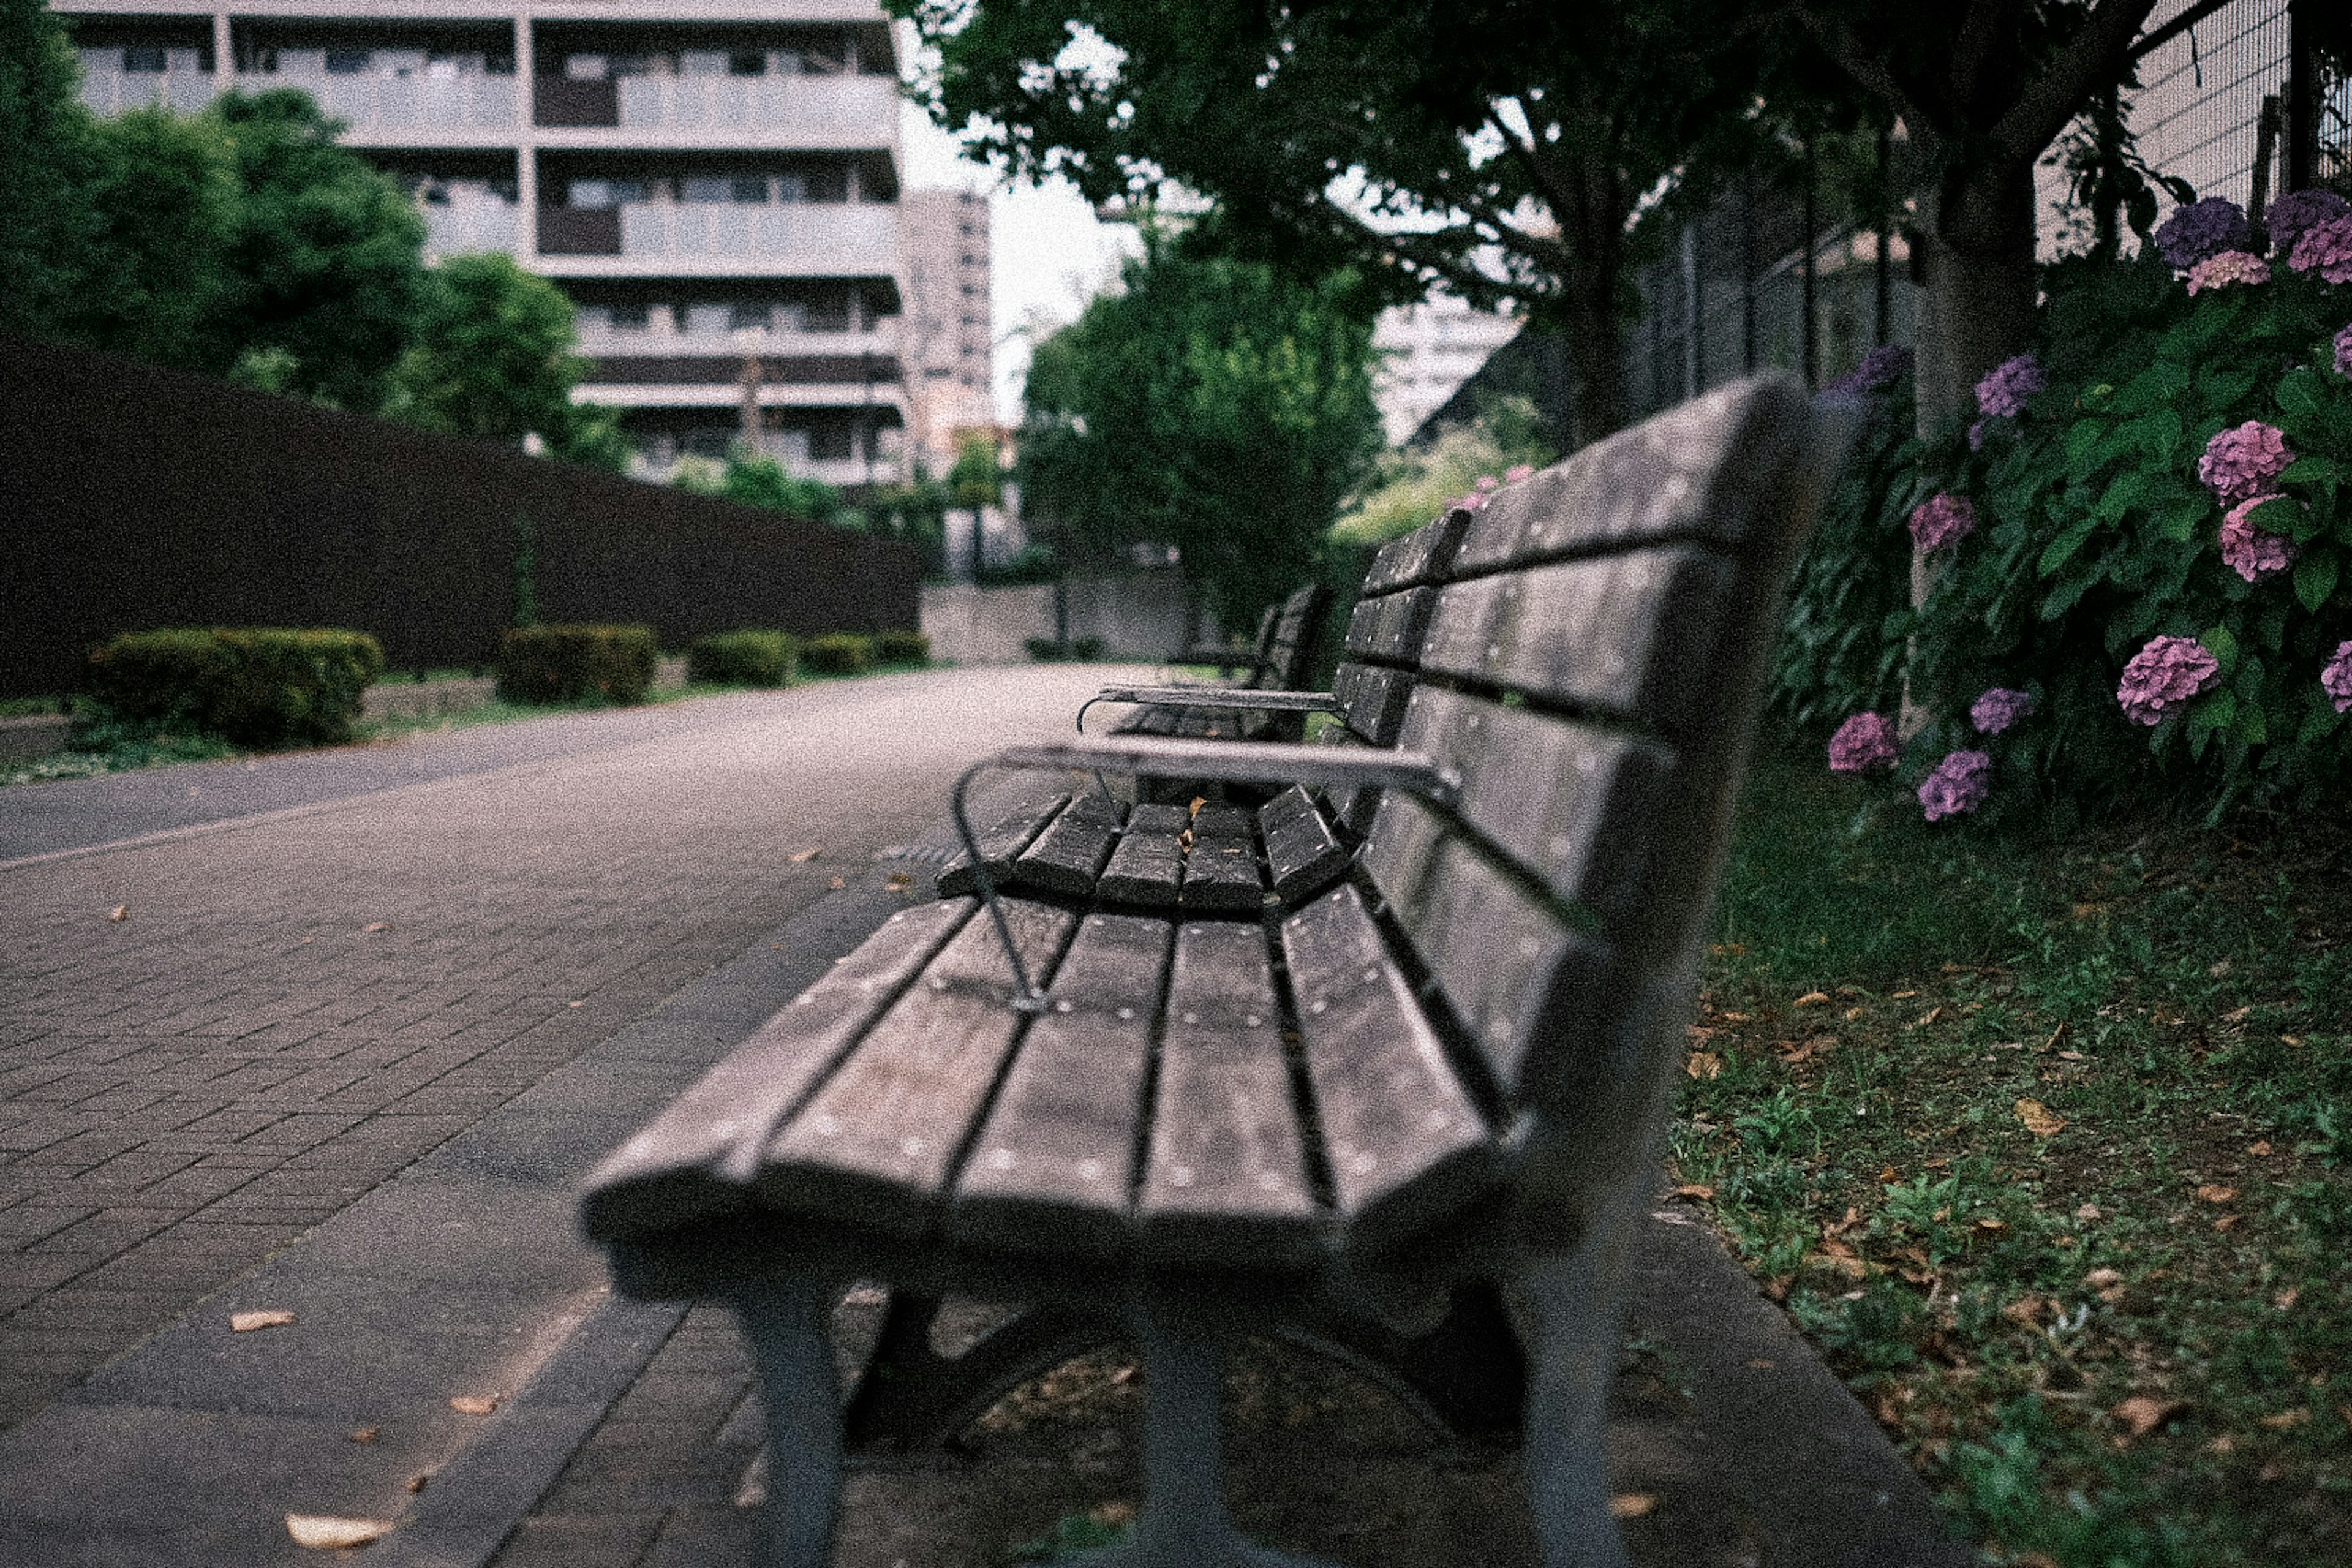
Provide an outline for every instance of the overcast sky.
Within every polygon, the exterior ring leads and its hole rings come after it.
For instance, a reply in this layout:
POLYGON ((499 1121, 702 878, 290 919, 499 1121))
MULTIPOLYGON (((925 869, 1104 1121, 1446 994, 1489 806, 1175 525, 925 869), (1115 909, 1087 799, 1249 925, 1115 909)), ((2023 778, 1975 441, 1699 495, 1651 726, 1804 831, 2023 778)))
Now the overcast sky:
POLYGON ((1020 417, 1019 391, 1029 349, 1024 330, 1035 317, 1058 324, 1076 319, 1088 299, 1114 276, 1122 247, 1133 239, 1124 226, 1100 224, 1087 203, 1066 184, 1007 191, 991 170, 959 158, 954 141, 910 102, 902 109, 905 184, 909 188, 985 188, 992 192, 992 315, 998 417, 1010 424, 1020 417))

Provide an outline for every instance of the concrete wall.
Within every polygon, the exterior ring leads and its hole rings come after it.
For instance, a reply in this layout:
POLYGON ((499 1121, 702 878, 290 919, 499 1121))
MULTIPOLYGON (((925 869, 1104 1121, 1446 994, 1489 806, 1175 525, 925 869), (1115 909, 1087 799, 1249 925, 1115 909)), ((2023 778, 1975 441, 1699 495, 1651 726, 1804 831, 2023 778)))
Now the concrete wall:
POLYGON ((1055 636, 1055 595, 1061 595, 1068 638, 1097 637, 1104 640, 1106 658, 1163 660, 1188 645, 1185 593, 1180 572, 1139 572, 1119 577, 1075 579, 1059 585, 976 587, 968 584, 926 585, 922 592, 921 627, 930 637, 934 657, 964 664, 1010 663, 1026 660, 1025 639, 1055 636))

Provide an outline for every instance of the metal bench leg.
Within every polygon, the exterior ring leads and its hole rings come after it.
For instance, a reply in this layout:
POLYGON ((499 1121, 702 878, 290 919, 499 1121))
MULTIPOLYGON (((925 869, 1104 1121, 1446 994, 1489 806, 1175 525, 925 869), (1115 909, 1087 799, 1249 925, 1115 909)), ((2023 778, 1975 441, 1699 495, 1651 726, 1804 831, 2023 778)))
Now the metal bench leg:
POLYGON ((842 1427, 838 1378, 830 1332, 834 1307, 840 1292, 827 1280, 793 1277, 758 1281, 730 1299, 753 1352, 761 1380, 768 1436, 768 1499, 764 1506, 765 1563, 769 1568, 830 1568, 841 1478, 842 1427))
POLYGON ((1622 1300, 1615 1282, 1624 1278, 1622 1261, 1608 1255, 1621 1247, 1620 1227, 1603 1223, 1574 1251, 1528 1258, 1520 1266, 1537 1321, 1526 1421, 1524 1459, 1536 1531, 1545 1568, 1631 1568, 1620 1531, 1610 1511, 1606 1458, 1607 1406, 1622 1338, 1622 1300))
POLYGON ((1143 1505, 1129 1543, 1064 1560, 1081 1568, 1337 1568, 1322 1560, 1279 1552, 1251 1542, 1234 1529, 1224 1501, 1220 1415, 1221 1337, 1213 1322, 1160 1301, 1139 1305, 1132 1318, 1145 1364, 1146 1405, 1142 1450, 1143 1505))

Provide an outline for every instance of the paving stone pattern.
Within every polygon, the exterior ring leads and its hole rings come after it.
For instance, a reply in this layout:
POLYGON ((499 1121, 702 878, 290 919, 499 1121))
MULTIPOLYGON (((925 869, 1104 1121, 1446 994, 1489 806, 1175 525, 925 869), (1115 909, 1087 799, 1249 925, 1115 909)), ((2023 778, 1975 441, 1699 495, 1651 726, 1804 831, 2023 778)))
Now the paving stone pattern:
POLYGON ((859 693, 862 682, 784 693, 722 725, 598 750, 591 725, 579 753, 350 798, 318 811, 0 870, 0 1426, 8 1426, 824 894, 834 877, 937 814, 950 765, 1010 741, 1054 734, 1099 673, 944 672, 859 693), (820 845, 826 853, 795 865, 791 853, 820 845))

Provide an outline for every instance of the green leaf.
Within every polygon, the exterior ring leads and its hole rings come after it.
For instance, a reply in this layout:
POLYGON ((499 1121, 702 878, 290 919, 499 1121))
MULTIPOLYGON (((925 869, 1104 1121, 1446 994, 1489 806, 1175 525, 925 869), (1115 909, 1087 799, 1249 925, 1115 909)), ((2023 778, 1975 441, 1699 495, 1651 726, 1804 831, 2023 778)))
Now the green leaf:
POLYGON ((2149 477, 2144 470, 2131 469, 2118 476, 2108 487, 2095 510, 2095 517, 2101 521, 2118 521, 2131 508, 2140 503, 2149 489, 2149 477))
POLYGON ((2279 477, 2280 482, 2286 483, 2333 486, 2340 480, 2341 468, 2334 459, 2322 456, 2301 457, 2283 471, 2279 477))
POLYGON ((2067 433, 2065 447, 2070 476, 2078 479, 2087 475, 2092 458, 2107 429, 2105 422, 2095 417, 2077 421, 2067 433))
POLYGON ((2067 578, 2053 587, 2039 607, 2038 616, 2044 620, 2055 619, 2068 612, 2100 578, 2095 572, 2082 571, 2067 578))
POLYGON ((2252 371, 2224 372, 2209 369, 2203 377, 2202 399, 2208 411, 2221 412, 2228 410, 2252 389, 2256 376, 2252 371))
POLYGON ((2336 586, 2339 575, 2339 558, 2332 549, 2322 548, 2309 551, 2295 566, 2294 585, 2297 597, 2305 610, 2315 613, 2326 604, 2336 586))
MULTIPOLYGON (((2046 578, 2053 574, 2074 555, 2100 522, 2100 518, 2095 515, 2082 518, 2055 537, 2043 551, 2038 562, 2037 575, 2046 578)), ((2045 608, 2044 616, 2053 613, 2045 608)))
POLYGON ((2187 721, 2192 736, 2229 727, 2236 716, 2239 702, 2235 693, 2223 689, 2214 691, 2197 700, 2188 713, 2187 721))
POLYGON ((2187 366, 2174 360, 2160 360, 2133 379, 2117 396, 2113 408, 2119 413, 2137 413, 2168 404, 2190 386, 2191 375, 2187 366))
POLYGON ((2267 739, 2267 724, 2264 710, 2257 703, 2249 700, 2239 709, 2232 729, 2238 739, 2247 745, 2265 744, 2267 739))
POLYGON ((2285 412, 2305 419, 2315 419, 2323 416, 2326 405, 2326 388, 2316 374, 2306 368, 2297 367, 2282 379, 2277 395, 2278 406, 2285 412))
POLYGON ((2226 626, 2216 626, 2204 632, 2198 640, 2219 662, 2222 672, 2225 676, 2234 671, 2239 659, 2239 647, 2236 637, 2226 626))
POLYGON ((2177 500, 2157 514, 2156 528, 2163 538, 2178 543, 2189 543, 2196 539, 2200 525, 2207 519, 2212 505, 2209 498, 2199 494, 2177 500))

